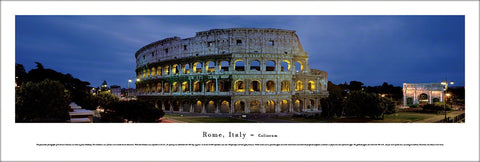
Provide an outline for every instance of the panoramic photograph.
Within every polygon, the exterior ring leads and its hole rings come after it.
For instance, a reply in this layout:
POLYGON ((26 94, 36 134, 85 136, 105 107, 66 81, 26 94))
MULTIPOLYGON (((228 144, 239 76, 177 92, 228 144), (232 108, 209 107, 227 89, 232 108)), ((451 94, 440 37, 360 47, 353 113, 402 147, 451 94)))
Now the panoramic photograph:
POLYGON ((377 15, 358 15, 326 16, 322 15, 268 16, 264 15, 194 16, 177 15, 113 16, 79 15, 70 16, 32 15, 16 15, 15 20, 15 123, 280 123, 465 123, 465 75, 465 15, 411 15, 407 16, 377 15))

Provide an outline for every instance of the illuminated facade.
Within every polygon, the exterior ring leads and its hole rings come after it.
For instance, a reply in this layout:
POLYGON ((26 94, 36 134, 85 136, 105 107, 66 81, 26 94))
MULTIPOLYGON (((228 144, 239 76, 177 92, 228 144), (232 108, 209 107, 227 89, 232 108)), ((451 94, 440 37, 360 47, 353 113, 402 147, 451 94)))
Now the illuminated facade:
POLYGON ((137 64, 136 72, 137 76, 137 99, 142 100, 154 101, 156 105, 169 112, 226 113, 286 113, 321 110, 320 99, 328 96, 327 87, 327 73, 319 70, 310 69, 307 52, 304 51, 295 32, 291 30, 248 28, 234 28, 230 29, 215 29, 207 31, 197 32, 195 37, 182 39, 178 37, 167 38, 147 45, 138 50, 135 55, 137 64))
POLYGON ((404 83, 403 86, 403 100, 404 106, 406 106, 410 104, 418 104, 421 102, 423 102, 431 104, 434 102, 443 102, 444 95, 444 86, 440 83, 404 83))

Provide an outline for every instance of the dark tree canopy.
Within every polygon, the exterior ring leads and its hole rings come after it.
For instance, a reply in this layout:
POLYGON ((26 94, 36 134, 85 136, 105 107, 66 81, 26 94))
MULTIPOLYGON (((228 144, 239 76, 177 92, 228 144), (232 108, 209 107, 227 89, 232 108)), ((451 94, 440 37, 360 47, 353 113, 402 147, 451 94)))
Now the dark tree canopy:
POLYGON ((68 96, 69 95, 65 92, 65 88, 60 82, 47 79, 40 82, 27 82, 17 90, 16 97, 16 122, 64 122, 69 119, 68 108, 69 103, 68 96))
MULTIPOLYGON (((50 69, 45 69, 42 63, 36 62, 38 68, 30 70, 26 75, 25 79, 25 81, 40 82, 46 79, 54 80, 58 81, 63 84, 66 90, 68 91, 71 101, 75 102, 81 106, 91 109, 92 106, 88 105, 89 102, 95 102, 89 100, 90 92, 91 87, 89 87, 90 83, 81 80, 74 77, 70 74, 63 74, 54 70, 50 69)), ((17 67, 20 69, 23 68, 23 65, 17 63, 17 67)), ((16 76, 20 78, 19 75, 16 76)), ((21 74, 21 72, 17 73, 21 74)))

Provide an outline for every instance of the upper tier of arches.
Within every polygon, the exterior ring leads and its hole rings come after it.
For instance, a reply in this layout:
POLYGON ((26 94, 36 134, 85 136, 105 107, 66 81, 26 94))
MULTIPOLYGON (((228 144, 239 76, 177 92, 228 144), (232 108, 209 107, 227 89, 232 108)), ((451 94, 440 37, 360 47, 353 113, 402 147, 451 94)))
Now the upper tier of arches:
POLYGON ((156 62, 183 58, 210 55, 217 55, 237 53, 268 54, 297 55, 305 55, 307 54, 302 47, 299 39, 294 30, 272 29, 248 28, 233 28, 229 29, 215 29, 201 32, 197 32, 196 36, 190 38, 182 39, 178 37, 167 38, 147 45, 138 50, 135 55, 136 57, 137 67, 156 62))

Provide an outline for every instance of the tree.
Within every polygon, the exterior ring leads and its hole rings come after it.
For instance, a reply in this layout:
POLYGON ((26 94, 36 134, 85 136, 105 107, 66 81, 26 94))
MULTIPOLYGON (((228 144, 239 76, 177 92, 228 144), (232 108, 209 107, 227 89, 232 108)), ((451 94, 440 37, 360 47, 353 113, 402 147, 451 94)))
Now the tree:
POLYGON ((23 65, 21 64, 16 64, 15 67, 15 78, 16 76, 15 80, 17 85, 19 86, 23 84, 27 79, 27 74, 23 65))
POLYGON ((347 97, 345 109, 345 115, 348 116, 361 117, 359 118, 368 117, 379 119, 381 115, 382 117, 387 107, 386 103, 383 103, 382 100, 377 94, 373 93, 369 93, 362 91, 352 91, 347 97))
POLYGON ((96 98, 98 105, 104 108, 110 109, 111 107, 112 109, 113 104, 117 103, 119 100, 120 99, 109 92, 107 91, 102 91, 98 93, 97 92, 96 98))
MULTIPOLYGON (((75 78, 70 74, 63 74, 54 70, 50 69, 45 69, 43 65, 39 62, 35 62, 38 68, 30 70, 26 76, 26 81, 36 82, 40 82, 46 79, 54 80, 58 81, 63 84, 65 88, 68 92, 70 96, 71 101, 72 101, 85 108, 89 109, 93 109, 97 106, 91 106, 91 99, 89 91, 90 91, 91 87, 89 87, 90 83, 88 82, 82 81, 79 79, 75 78)), ((19 70, 24 65, 18 64, 19 70)))
POLYGON ((362 82, 358 81, 350 81, 349 90, 352 91, 357 91, 362 90, 362 86, 364 85, 362 82))
POLYGON ((17 90, 16 95, 16 106, 15 104, 16 112, 16 122, 64 122, 69 119, 69 115, 68 110, 69 102, 68 95, 65 91, 65 88, 60 82, 47 79, 38 83, 32 82, 27 82, 17 90))
POLYGON ((321 116, 328 119, 342 116, 343 110, 343 98, 342 91, 340 90, 331 90, 333 91, 329 91, 329 95, 327 98, 323 98, 321 99, 322 107, 322 112, 321 116))

